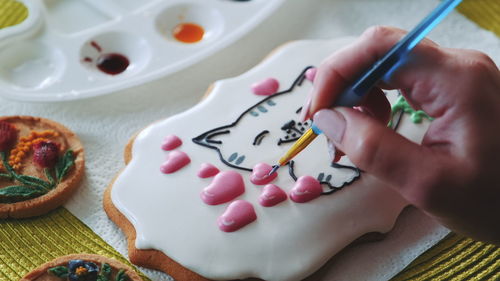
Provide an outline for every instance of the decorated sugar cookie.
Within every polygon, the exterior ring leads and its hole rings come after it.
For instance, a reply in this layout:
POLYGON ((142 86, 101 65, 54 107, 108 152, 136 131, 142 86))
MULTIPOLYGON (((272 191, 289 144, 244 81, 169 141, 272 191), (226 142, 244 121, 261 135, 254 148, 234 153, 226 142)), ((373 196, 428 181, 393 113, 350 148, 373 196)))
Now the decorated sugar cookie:
POLYGON ((29 217, 45 213, 63 204, 78 186, 84 173, 84 150, 77 136, 67 128, 51 120, 27 116, 0 117, 0 218, 12 217, 16 218, 29 217))
MULTIPOLYGON (((162 270, 178 280, 230 280, 252 278, 267 280, 302 280, 314 272, 345 247, 366 233, 386 233, 392 228, 400 212, 407 204, 398 194, 371 177, 364 175, 344 156, 339 163, 333 163, 327 151, 327 140, 321 135, 286 167, 281 168, 275 175, 267 177, 271 167, 311 125, 311 121, 299 122, 301 107, 314 81, 314 67, 334 51, 350 43, 350 39, 329 41, 302 41, 288 44, 276 51, 263 62, 248 72, 238 77, 216 82, 204 100, 190 110, 150 125, 130 141, 125 151, 126 167, 110 185, 105 194, 104 207, 110 218, 122 228, 128 237, 130 260, 136 264, 162 270), (177 145, 167 145, 171 149, 165 150, 165 140, 170 140, 177 145)), ((420 141, 426 129, 427 119, 421 124, 415 124, 405 116, 398 122, 398 131, 414 141, 420 141)))
POLYGON ((142 281, 143 279, 134 271, 129 267, 113 259, 98 255, 92 254, 73 254, 57 258, 38 267, 23 277, 20 281, 142 281))

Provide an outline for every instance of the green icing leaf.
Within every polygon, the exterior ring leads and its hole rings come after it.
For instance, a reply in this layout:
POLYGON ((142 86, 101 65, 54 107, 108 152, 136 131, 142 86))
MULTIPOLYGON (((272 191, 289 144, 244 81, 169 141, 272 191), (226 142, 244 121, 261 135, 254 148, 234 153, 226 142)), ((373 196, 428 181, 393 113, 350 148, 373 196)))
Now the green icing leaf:
POLYGON ((103 265, 102 263, 101 274, 104 275, 109 278, 111 276, 112 270, 111 266, 109 264, 105 263, 103 265))
POLYGON ((111 278, 112 269, 109 264, 105 263, 101 265, 101 272, 97 278, 97 281, 109 281, 110 276, 111 278))
POLYGON ((45 194, 45 192, 41 190, 26 186, 20 185, 16 185, 12 186, 5 187, 0 189, 0 202, 5 203, 11 203, 18 202, 26 200, 45 194))
POLYGON ((115 278, 115 281, 128 281, 129 279, 128 275, 127 275, 123 269, 121 269, 117 274, 115 278))
POLYGON ((39 178, 31 176, 25 175, 18 175, 16 178, 17 180, 26 185, 30 186, 39 187, 47 191, 53 188, 49 183, 39 178))
POLYGON ((54 275, 60 278, 64 278, 64 279, 68 277, 69 271, 67 267, 63 266, 56 266, 58 267, 54 267, 47 270, 47 273, 50 274, 54 275))
POLYGON ((390 127, 392 127, 393 123, 393 119, 396 113, 396 112, 401 111, 405 113, 410 115, 410 119, 415 123, 421 123, 423 119, 424 118, 425 118, 431 121, 435 119, 431 117, 423 111, 421 110, 416 110, 411 107, 403 96, 400 96, 392 107, 391 118, 388 125, 390 127))
POLYGON ((2 160, 4 166, 8 173, 7 175, 2 173, 2 177, 10 177, 11 181, 13 179, 21 183, 23 185, 16 185, 7 187, 0 189, 0 203, 11 203, 18 202, 33 198, 47 193, 51 188, 50 184, 38 178, 30 176, 17 174, 7 161, 7 154, 4 152, 0 152, 0 156, 2 160))
POLYGON ((10 180, 12 179, 12 176, 10 174, 4 173, 0 173, 0 177, 6 178, 10 180))
POLYGON ((74 154, 72 150, 68 150, 58 161, 55 166, 55 172, 58 183, 59 182, 63 181, 62 180, 66 175, 74 164, 75 163, 74 154))
POLYGON ((52 188, 55 187, 55 182, 50 169, 46 168, 45 167, 44 172, 46 176, 49 181, 49 183, 52 188))

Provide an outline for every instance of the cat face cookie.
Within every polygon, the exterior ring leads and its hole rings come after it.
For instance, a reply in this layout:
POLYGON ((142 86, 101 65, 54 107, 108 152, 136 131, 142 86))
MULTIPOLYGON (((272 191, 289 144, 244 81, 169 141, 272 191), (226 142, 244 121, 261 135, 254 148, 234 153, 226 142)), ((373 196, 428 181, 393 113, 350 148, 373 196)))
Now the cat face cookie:
POLYGON ((26 116, 0 117, 0 218, 12 217, 17 218, 29 217, 43 214, 63 204, 78 186, 84 173, 84 150, 77 136, 64 126, 48 119, 26 116))
MULTIPOLYGON (((350 39, 328 41, 302 41, 288 44, 276 51, 261 64, 239 77, 216 82, 207 97, 192 109, 148 126, 131 141, 125 152, 127 166, 110 185, 105 195, 104 205, 107 213, 127 234, 131 262, 163 270, 178 280, 234 280, 254 277, 265 280, 301 280, 318 269, 337 253, 359 237, 372 232, 385 233, 392 228, 400 212, 407 204, 399 195, 373 178, 363 175, 345 156, 338 164, 332 163, 324 136, 320 136, 294 159, 293 163, 278 170, 277 176, 266 177, 272 166, 312 123, 299 121, 301 107, 312 86, 312 78, 306 74, 311 65, 317 65, 332 52, 348 44, 350 39), (262 80, 265 85, 253 85, 262 80)), ((425 130, 424 126, 407 125, 404 121, 399 126, 412 140, 419 141, 425 130)))

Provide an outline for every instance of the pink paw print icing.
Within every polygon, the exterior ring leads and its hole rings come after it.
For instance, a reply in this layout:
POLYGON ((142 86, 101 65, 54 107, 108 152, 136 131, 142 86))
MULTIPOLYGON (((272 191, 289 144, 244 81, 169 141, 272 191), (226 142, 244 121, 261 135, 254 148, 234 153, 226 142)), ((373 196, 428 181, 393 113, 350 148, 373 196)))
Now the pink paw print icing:
POLYGON ((201 178, 208 178, 214 176, 219 173, 219 169, 213 165, 209 163, 202 163, 200 168, 198 171, 197 176, 201 178))
POLYGON ((169 135, 165 137, 162 143, 161 148, 166 151, 170 151, 182 145, 182 140, 178 137, 175 135, 169 135))
POLYGON ((229 205, 222 215, 218 218, 217 222, 220 230, 227 232, 232 232, 237 230, 256 220, 257 216, 254 209, 252 204, 244 200, 236 200, 229 205))
POLYGON ((268 96, 274 94, 278 91, 279 87, 279 81, 274 78, 267 78, 262 81, 252 84, 251 88, 254 94, 259 95, 268 96))
POLYGON ((259 204, 265 207, 271 207, 276 205, 286 200, 287 199, 287 195, 282 189, 277 186, 273 184, 269 184, 265 186, 264 187, 260 196, 259 197, 259 204))
POLYGON ((272 166, 268 164, 264 163, 258 163, 253 167, 251 176, 250 177, 250 181, 255 184, 258 185, 264 185, 269 183, 275 179, 276 178, 278 174, 276 173, 269 175, 269 173, 272 169, 272 166))
POLYGON ((318 197, 322 194, 323 190, 319 181, 314 178, 310 176, 301 176, 296 182, 290 194, 290 198, 295 202, 300 203, 304 203, 312 200, 318 197))
POLYGON ((210 185, 204 188, 201 194, 202 201, 209 205, 216 205, 228 202, 243 194, 245 190, 243 178, 238 172, 232 171, 224 171, 217 174, 212 181, 210 185))
POLYGON ((312 82, 314 81, 317 71, 317 68, 309 68, 308 70, 307 68, 305 75, 306 79, 312 82))
POLYGON ((188 155, 184 152, 180 151, 173 151, 168 154, 166 161, 160 166, 160 171, 163 173, 168 174, 173 173, 177 171, 185 166, 190 163, 190 159, 188 155))

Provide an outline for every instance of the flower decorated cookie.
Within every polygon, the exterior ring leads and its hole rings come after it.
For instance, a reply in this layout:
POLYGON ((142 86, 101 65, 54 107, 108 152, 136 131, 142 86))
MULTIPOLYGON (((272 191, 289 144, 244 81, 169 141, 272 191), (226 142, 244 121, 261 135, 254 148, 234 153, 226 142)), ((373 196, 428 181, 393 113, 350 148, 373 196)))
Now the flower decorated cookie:
POLYGON ((73 254, 57 258, 38 267, 23 277, 20 281, 108 281, 141 281, 143 280, 134 270, 120 262, 113 259, 98 255, 92 254, 73 254))
POLYGON ((12 116, 10 117, 0 117, 0 218, 12 217, 16 218, 29 217, 43 214, 63 204, 77 188, 84 173, 84 150, 77 136, 64 126, 48 119, 26 116, 12 116))
MULTIPOLYGON (((270 176, 269 171, 291 146, 311 125, 311 120, 301 122, 300 117, 301 108, 313 84, 312 66, 317 65, 332 52, 350 43, 350 39, 327 41, 303 41, 288 44, 276 51, 258 66, 239 77, 216 82, 202 102, 185 112, 150 125, 131 140, 125 150, 126 167, 109 186, 105 193, 104 206, 108 216, 127 234, 129 245, 129 257, 133 263, 162 270, 177 280, 231 280, 251 278, 266 280, 302 280, 317 270, 336 254, 357 239, 369 233, 385 233, 391 230, 400 212, 407 204, 397 193, 372 177, 366 176, 345 156, 337 163, 332 161, 327 151, 327 142, 324 136, 319 136, 291 162, 270 176), (255 88, 267 88, 268 84, 277 85, 264 94, 255 94, 255 88), (165 149, 165 142, 174 144, 165 149)), ((415 141, 420 141, 427 124, 416 125, 403 117, 398 127, 404 135, 415 141)))

